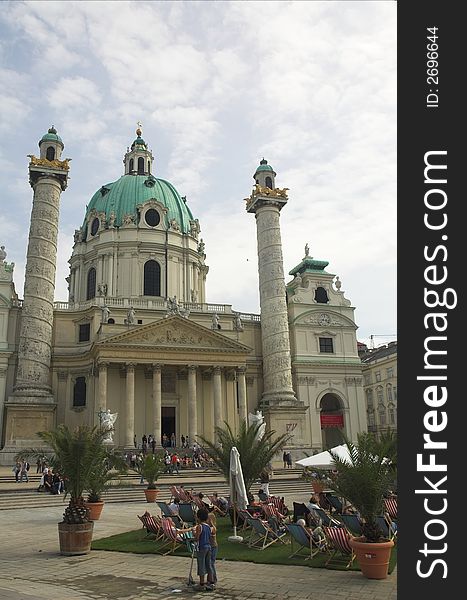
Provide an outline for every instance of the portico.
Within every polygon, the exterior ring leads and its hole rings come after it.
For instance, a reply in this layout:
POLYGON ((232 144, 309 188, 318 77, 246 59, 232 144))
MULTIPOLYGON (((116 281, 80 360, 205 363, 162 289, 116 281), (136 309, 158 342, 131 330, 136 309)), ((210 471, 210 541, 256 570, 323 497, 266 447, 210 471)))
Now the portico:
POLYGON ((95 345, 96 356, 95 413, 102 409, 110 408, 111 412, 118 412, 114 440, 117 446, 133 447, 135 433, 139 441, 142 434, 153 434, 159 446, 163 433, 169 437, 174 432, 178 443, 183 433, 192 443, 199 434, 214 440, 214 428, 227 420, 237 427, 240 420, 247 418, 246 365, 249 348, 221 334, 179 316, 173 316, 124 333, 107 337, 95 345), (162 426, 164 421, 168 423, 168 407, 175 423, 175 431, 164 431, 162 426))

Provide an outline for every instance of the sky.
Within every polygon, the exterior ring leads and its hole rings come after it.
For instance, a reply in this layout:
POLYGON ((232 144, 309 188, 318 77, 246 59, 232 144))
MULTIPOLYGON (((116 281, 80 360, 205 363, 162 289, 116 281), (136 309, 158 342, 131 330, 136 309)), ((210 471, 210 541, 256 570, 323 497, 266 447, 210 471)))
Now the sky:
POLYGON ((53 123, 65 145, 62 157, 72 157, 68 189, 62 193, 55 300, 68 300, 66 280, 75 229, 81 226, 89 199, 104 184, 117 180, 123 173, 122 156, 135 137, 136 122, 143 123, 143 136, 155 156, 153 175, 169 180, 186 200, 200 224, 208 265, 207 302, 232 304, 235 311, 259 313, 259 302, 255 218, 246 213, 244 199, 251 194, 255 169, 264 156, 276 171, 276 186, 289 188, 289 201, 280 214, 286 282, 292 279, 287 273, 302 260, 306 242, 313 258, 330 261, 326 271, 338 275, 355 311, 358 340, 376 346, 396 339, 396 3, 391 1, 367 2, 254 2, 226 2, 57 2, 3 2, 0 14, 0 244, 5 246, 8 262, 15 262, 14 279, 17 292, 22 298, 32 193, 28 180, 28 154, 39 155, 38 141, 53 123))

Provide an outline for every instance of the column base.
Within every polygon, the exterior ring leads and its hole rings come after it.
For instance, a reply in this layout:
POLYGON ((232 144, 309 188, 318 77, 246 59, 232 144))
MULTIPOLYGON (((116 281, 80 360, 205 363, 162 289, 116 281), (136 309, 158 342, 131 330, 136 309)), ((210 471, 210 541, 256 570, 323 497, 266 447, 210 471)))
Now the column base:
POLYGON ((307 436, 306 421, 306 414, 308 407, 295 398, 295 403, 289 400, 281 402, 271 403, 263 408, 263 412, 268 430, 273 430, 279 435, 288 434, 292 437, 287 444, 287 448, 305 448, 310 446, 307 436))

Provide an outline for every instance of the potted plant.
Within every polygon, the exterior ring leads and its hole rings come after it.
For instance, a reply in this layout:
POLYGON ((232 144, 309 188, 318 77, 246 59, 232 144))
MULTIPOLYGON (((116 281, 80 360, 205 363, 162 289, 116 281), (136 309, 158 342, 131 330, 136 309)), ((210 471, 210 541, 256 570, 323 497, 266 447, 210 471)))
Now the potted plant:
POLYGON ((160 476, 164 471, 165 467, 162 455, 161 453, 155 453, 153 454, 148 454, 137 461, 136 467, 134 469, 141 477, 142 483, 145 479, 147 482, 147 488, 144 490, 147 502, 155 502, 159 491, 156 485, 156 482, 160 476))
POLYGON ((126 470, 127 466, 123 458, 118 454, 103 447, 100 461, 91 472, 86 490, 87 494, 86 507, 90 510, 89 519, 94 521, 99 519, 104 505, 103 494, 108 488, 112 486, 112 481, 121 473, 126 470))
POLYGON ((367 578, 380 579, 387 577, 390 554, 394 544, 392 540, 385 539, 377 523, 376 517, 383 514, 383 506, 384 496, 390 486, 394 476, 393 466, 386 456, 385 448, 386 444, 378 444, 372 434, 361 434, 356 444, 345 440, 349 451, 349 460, 341 458, 330 450, 335 465, 336 475, 332 482, 331 486, 338 495, 344 498, 352 504, 358 512, 362 521, 362 536, 350 539, 363 573, 367 578))
POLYGON ((89 511, 84 503, 83 493, 88 488, 93 472, 99 467, 104 447, 103 440, 107 434, 107 430, 95 427, 81 426, 72 431, 66 425, 59 425, 55 430, 44 432, 39 432, 38 436, 51 447, 54 454, 51 460, 51 464, 59 469, 65 479, 65 496, 70 495, 69 503, 63 515, 63 521, 58 523, 60 550, 62 555, 77 555, 89 553, 91 546, 94 522, 89 519, 89 511))

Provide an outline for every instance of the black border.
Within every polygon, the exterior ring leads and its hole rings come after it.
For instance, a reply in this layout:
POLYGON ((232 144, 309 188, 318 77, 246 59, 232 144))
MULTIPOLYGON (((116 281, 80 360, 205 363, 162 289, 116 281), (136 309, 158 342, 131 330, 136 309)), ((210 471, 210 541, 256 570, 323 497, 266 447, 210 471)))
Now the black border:
MULTIPOLYGON (((466 77, 462 57, 467 56, 467 24, 461 15, 460 3, 445 2, 398 2, 398 388, 398 507, 398 599, 413 597, 422 600, 438 600, 450 591, 460 597, 465 595, 465 585, 462 579, 466 539, 466 514, 463 457, 467 455, 467 433, 465 425, 466 387, 463 374, 467 369, 463 356, 467 329, 463 315, 465 304, 463 289, 465 276, 464 241, 467 237, 461 212, 466 199, 460 181, 467 169, 463 165, 463 138, 467 129, 462 91, 466 77), (436 451, 436 462, 447 464, 447 473, 417 473, 417 453, 425 452, 425 458, 431 451, 423 451, 424 415, 430 409, 424 401, 424 390, 429 382, 417 380, 417 376, 427 374, 424 359, 426 338, 434 332, 424 328, 424 316, 431 311, 424 303, 425 268, 434 263, 448 268, 447 282, 437 288, 453 288, 457 295, 457 306, 449 310, 436 308, 447 313, 448 324, 445 343, 437 346, 448 352, 437 362, 447 364, 447 383, 448 401, 437 410, 447 412, 448 424, 444 431, 432 435, 433 439, 447 441, 447 449, 436 451), (447 184, 443 187, 449 199, 445 209, 449 222, 443 231, 431 231, 424 226, 426 184, 424 180, 425 152, 445 149, 447 169, 447 184), (427 27, 438 27, 439 63, 438 108, 426 108, 427 93, 436 86, 427 84, 427 27), (443 519, 447 527, 446 537, 438 542, 426 540, 424 531, 427 522, 433 518, 443 519), (428 488, 424 481, 425 475, 435 481, 447 474, 446 495, 417 495, 414 490, 428 488), (447 511, 438 517, 428 515, 424 509, 424 497, 441 506, 443 497, 447 499, 447 511), (424 258, 424 246, 434 247, 444 243, 448 252, 446 261, 441 250, 431 264, 424 258), (427 574, 434 560, 439 559, 446 561, 447 578, 443 564, 434 565, 430 576, 423 578, 417 574, 417 562, 422 559, 420 570, 427 574), (419 551, 426 541, 430 548, 441 549, 447 543, 445 552, 424 557, 419 551), (447 235, 447 240, 441 240, 441 235, 447 235)), ((432 534, 441 532, 443 526, 430 526, 432 534)), ((442 371, 430 371, 430 376, 442 371)))

